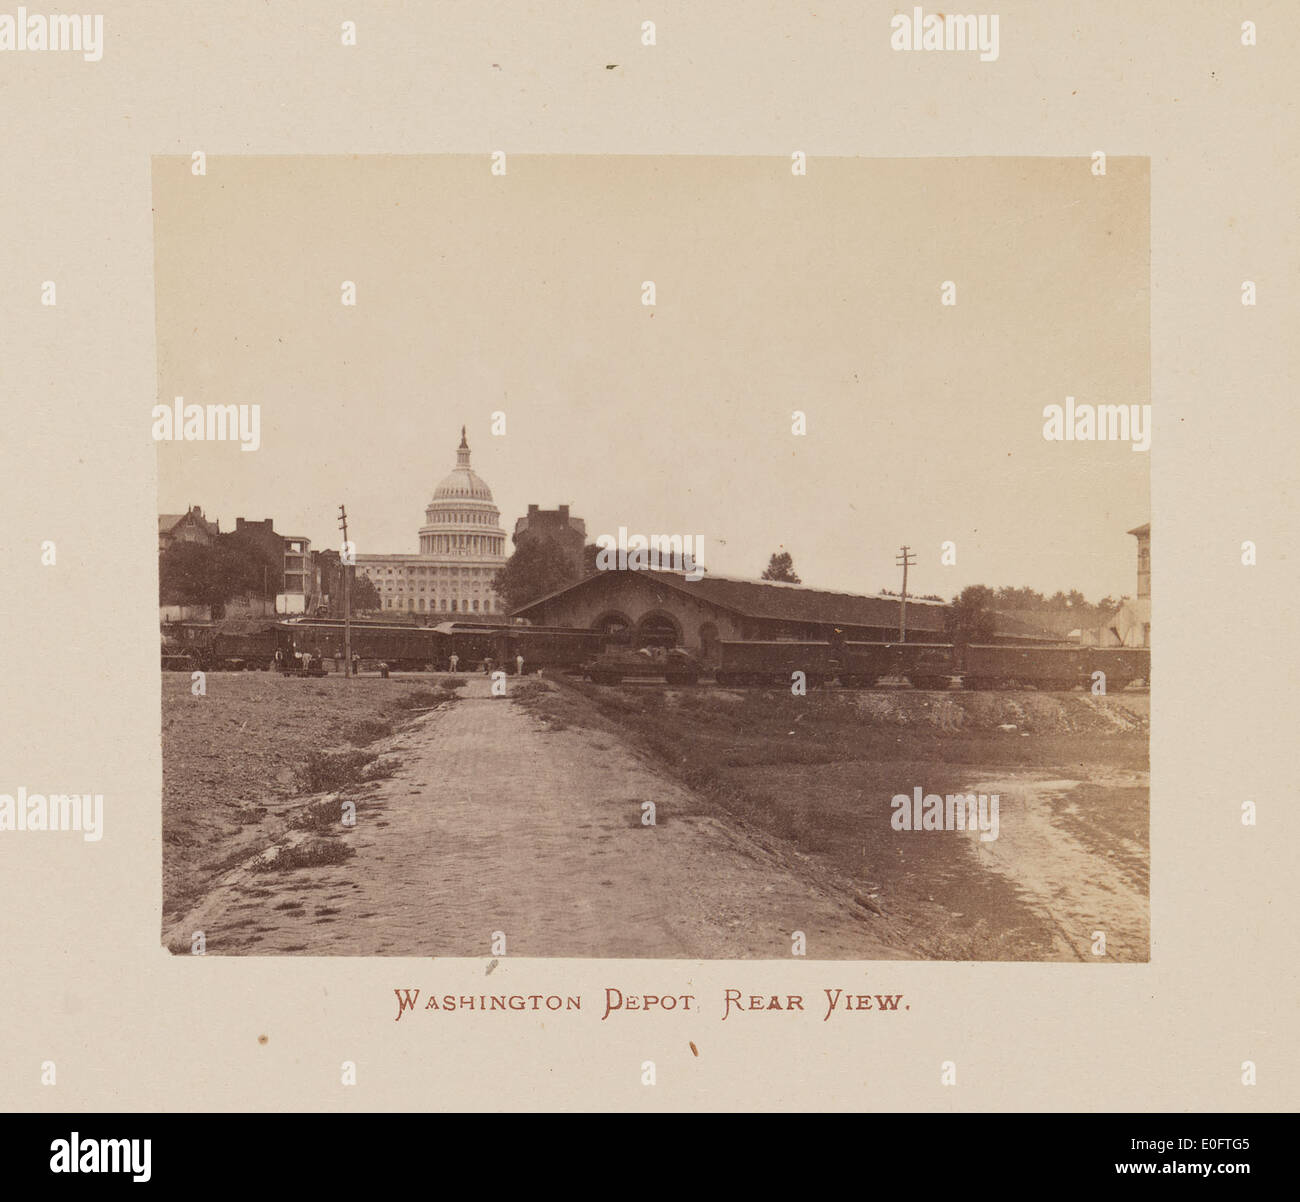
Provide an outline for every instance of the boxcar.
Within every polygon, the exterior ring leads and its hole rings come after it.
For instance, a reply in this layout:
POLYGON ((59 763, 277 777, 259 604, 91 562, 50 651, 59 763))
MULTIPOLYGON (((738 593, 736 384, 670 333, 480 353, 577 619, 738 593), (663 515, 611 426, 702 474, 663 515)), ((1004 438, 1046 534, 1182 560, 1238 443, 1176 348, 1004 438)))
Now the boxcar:
POLYGON ((964 687, 974 689, 1004 688, 1013 684, 1047 690, 1069 690, 1079 685, 1090 686, 1095 671, 1105 672, 1107 691, 1124 690, 1135 678, 1149 680, 1149 653, 1147 649, 1068 646, 1060 647, 1037 647, 1002 645, 971 645, 960 649, 960 668, 964 687))
POLYGON ((826 642, 770 641, 724 641, 719 642, 719 662, 716 675, 717 682, 722 685, 763 684, 790 685, 794 671, 804 672, 808 686, 815 686, 835 675, 837 669, 831 653, 831 644, 826 642))
POLYGON ((846 641, 837 648, 839 682, 846 687, 870 687, 883 677, 905 678, 917 689, 942 689, 948 687, 955 672, 953 646, 946 644, 909 643, 871 643, 846 641))

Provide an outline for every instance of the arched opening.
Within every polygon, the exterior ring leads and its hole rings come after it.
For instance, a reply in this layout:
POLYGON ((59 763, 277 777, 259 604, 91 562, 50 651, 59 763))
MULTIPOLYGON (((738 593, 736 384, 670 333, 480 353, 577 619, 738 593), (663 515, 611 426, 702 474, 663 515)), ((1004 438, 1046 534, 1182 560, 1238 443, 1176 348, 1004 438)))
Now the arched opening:
POLYGON ((638 646, 650 646, 673 647, 681 645, 681 629, 676 620, 669 614, 663 611, 653 611, 643 616, 637 625, 636 640, 638 646))
POLYGON ((616 635, 631 631, 635 625, 628 615, 620 611, 610 610, 599 615, 591 624, 591 629, 607 635, 616 635))

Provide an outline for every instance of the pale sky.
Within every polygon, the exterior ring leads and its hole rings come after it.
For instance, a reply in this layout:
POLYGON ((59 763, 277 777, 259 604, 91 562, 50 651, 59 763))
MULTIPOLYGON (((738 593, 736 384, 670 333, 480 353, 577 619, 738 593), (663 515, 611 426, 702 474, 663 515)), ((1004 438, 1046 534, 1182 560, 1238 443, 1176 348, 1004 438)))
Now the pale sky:
POLYGON ((235 443, 159 443, 159 512, 179 512, 196 503, 228 530, 237 518, 273 517, 277 531, 337 547, 336 506, 345 502, 359 551, 413 553, 431 489, 453 466, 462 423, 508 534, 529 503, 570 505, 589 531, 702 534, 705 564, 720 574, 757 577, 775 549, 788 549, 805 584, 866 593, 898 586, 897 547, 906 541, 918 555, 908 592, 950 595, 969 583, 1083 591, 1090 599, 1135 592, 1135 540, 1124 532, 1149 519, 1149 457, 1125 444, 1044 441, 1044 405, 1149 403, 1149 173, 1146 159, 1110 159, 1101 178, 1079 159, 809 159, 807 177, 792 176, 789 158, 510 156, 506 177, 491 176, 487 156, 209 157, 206 177, 191 176, 189 157, 154 160, 159 402, 261 404, 261 449, 247 454, 235 443), (942 541, 957 543, 957 566, 939 566, 942 541), (342 281, 356 282, 357 307, 340 304, 342 281), (791 435, 793 410, 807 412, 808 435, 791 435), (943 281, 956 282, 957 305, 939 304, 943 281), (507 414, 506 437, 489 433, 494 410, 507 414), (656 307, 640 304, 644 280, 656 282, 656 307))

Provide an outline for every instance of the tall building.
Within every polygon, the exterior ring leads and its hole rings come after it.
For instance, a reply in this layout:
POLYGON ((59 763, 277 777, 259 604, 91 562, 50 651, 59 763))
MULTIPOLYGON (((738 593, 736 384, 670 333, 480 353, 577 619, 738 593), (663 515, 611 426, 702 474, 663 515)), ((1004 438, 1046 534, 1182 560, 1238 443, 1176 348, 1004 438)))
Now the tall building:
POLYGON ((1127 532, 1137 538, 1137 598, 1150 598, 1150 523, 1146 523, 1127 532))
POLYGON ((357 573, 367 575, 379 592, 382 609, 417 614, 435 614, 445 619, 482 614, 505 616, 505 605, 491 589, 491 581, 506 561, 505 534, 489 487, 472 468, 464 426, 454 469, 435 487, 418 534, 418 554, 357 554, 357 573))
POLYGON ((1150 550, 1150 523, 1145 523, 1127 532, 1137 539, 1137 596, 1133 599, 1125 599, 1115 614, 1107 620, 1099 633, 1099 642, 1104 646, 1151 647, 1150 550))
POLYGON ((235 535, 260 547, 275 574, 267 583, 274 588, 274 612, 282 614, 301 614, 310 612, 316 602, 310 545, 310 540, 299 536, 289 536, 276 533, 271 518, 253 521, 237 517, 235 535))
POLYGON ((586 528, 583 519, 571 516, 569 504, 561 505, 556 510, 543 510, 536 504, 529 504, 527 514, 517 520, 512 540, 517 547, 530 538, 544 538, 562 547, 568 555, 574 566, 575 574, 581 574, 583 566, 583 553, 586 540, 586 528))

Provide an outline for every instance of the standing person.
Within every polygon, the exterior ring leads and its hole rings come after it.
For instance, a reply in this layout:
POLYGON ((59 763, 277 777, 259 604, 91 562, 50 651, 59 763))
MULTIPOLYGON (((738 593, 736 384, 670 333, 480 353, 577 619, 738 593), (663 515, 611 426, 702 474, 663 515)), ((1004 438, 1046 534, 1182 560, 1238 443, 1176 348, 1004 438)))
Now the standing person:
POLYGON ((454 674, 457 670, 459 661, 458 655, 454 652, 450 655, 449 664, 449 671, 454 674))
POLYGON ((524 658, 521 654, 517 654, 515 659, 516 667, 516 672, 518 676, 522 676, 524 671, 524 658))
POLYGON ((359 671, 360 657, 358 653, 354 652, 352 656, 352 665, 351 663, 353 677, 359 675, 359 671))
POLYGON ((484 667, 484 671, 490 678, 493 668, 493 661, 490 655, 485 657, 483 663, 484 667))

